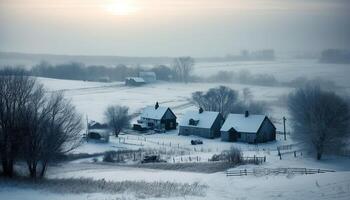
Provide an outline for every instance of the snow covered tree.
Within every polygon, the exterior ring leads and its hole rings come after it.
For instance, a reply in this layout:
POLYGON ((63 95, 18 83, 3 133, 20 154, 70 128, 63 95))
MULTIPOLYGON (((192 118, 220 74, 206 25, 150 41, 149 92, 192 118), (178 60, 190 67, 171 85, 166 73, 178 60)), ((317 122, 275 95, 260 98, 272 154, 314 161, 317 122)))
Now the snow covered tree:
POLYGON ((309 149, 316 153, 317 160, 320 160, 325 152, 333 152, 342 148, 349 136, 349 127, 350 117, 349 106, 345 100, 333 92, 322 90, 319 86, 311 85, 306 86, 298 89, 289 96, 288 103, 288 107, 292 118, 293 132, 293 137, 298 141, 304 143, 306 148, 311 148, 309 149))

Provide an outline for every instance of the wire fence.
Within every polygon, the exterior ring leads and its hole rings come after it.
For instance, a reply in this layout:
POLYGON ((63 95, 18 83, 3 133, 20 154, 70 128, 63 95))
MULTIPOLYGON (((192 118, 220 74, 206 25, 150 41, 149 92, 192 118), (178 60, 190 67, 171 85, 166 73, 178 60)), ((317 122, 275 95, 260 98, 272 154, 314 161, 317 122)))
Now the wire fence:
POLYGON ((227 170, 226 172, 226 176, 244 176, 253 175, 257 176, 275 174, 273 175, 284 174, 299 174, 304 175, 321 173, 334 172, 336 171, 332 170, 318 169, 298 168, 277 168, 273 169, 265 168, 256 168, 254 169, 249 169, 231 170, 227 170))

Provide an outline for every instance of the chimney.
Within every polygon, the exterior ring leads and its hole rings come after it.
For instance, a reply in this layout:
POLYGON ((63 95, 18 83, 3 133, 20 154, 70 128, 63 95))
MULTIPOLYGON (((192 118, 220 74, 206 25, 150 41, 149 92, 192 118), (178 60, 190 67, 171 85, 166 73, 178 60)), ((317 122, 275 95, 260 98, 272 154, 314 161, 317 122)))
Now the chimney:
POLYGON ((199 109, 199 114, 203 113, 203 108, 201 106, 199 109))
POLYGON ((159 108, 159 104, 160 103, 156 102, 155 107, 155 109, 158 109, 159 108))
POLYGON ((249 111, 245 111, 245 117, 247 118, 249 115, 249 111))

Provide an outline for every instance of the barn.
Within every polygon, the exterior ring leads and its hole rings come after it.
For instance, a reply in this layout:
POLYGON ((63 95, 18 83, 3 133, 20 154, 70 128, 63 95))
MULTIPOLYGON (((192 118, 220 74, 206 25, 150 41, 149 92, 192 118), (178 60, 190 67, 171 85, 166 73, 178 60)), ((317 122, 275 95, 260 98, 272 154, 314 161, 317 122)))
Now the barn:
POLYGON ((141 72, 139 72, 139 77, 143 78, 144 79, 146 83, 152 83, 156 82, 157 79, 156 76, 155 72, 145 71, 141 72))
POLYGON ((251 115, 247 110, 244 114, 229 114, 223 125, 221 129, 221 139, 224 141, 235 142, 235 141, 251 143, 262 143, 275 140, 276 136, 276 128, 267 116, 263 115, 251 115))
POLYGON ((220 128, 222 125, 224 119, 223 119, 222 115, 218 112, 207 111, 203 111, 200 107, 199 111, 190 111, 186 113, 180 122, 179 127, 179 135, 194 135, 206 138, 213 138, 220 137, 220 128))
POLYGON ((141 113, 140 118, 137 122, 137 124, 134 124, 134 129, 138 129, 135 127, 146 127, 149 129, 169 130, 176 129, 176 121, 177 117, 176 116, 169 107, 163 107, 159 106, 158 102, 153 106, 149 106, 145 107, 141 113))
POLYGON ((140 86, 146 84, 145 80, 143 78, 137 77, 126 77, 125 80, 125 85, 128 86, 140 86))

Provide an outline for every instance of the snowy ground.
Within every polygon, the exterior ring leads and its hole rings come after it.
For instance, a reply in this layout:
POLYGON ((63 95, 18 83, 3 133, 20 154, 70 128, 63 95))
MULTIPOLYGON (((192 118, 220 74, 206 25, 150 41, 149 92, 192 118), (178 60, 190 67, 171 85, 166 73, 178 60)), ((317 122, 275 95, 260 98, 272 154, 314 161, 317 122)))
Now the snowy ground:
MULTIPOLYGON (((292 153, 283 155, 281 161, 277 155, 277 146, 289 144, 294 144, 292 151, 303 151, 297 144, 288 138, 285 142, 280 134, 275 142, 257 145, 223 142, 219 140, 202 139, 205 145, 192 146, 189 141, 197 137, 178 136, 176 130, 165 134, 141 135, 122 134, 119 140, 112 136, 109 144, 93 143, 86 143, 74 151, 74 153, 96 153, 111 150, 149 148, 170 150, 183 149, 187 150, 185 155, 176 155, 167 158, 170 162, 174 159, 178 160, 181 156, 185 159, 189 156, 199 156, 203 162, 215 154, 228 149, 233 145, 241 149, 245 156, 266 156, 266 162, 261 167, 267 168, 290 167, 298 167, 328 169, 337 170, 332 173, 309 175, 270 175, 259 177, 252 176, 234 177, 228 177, 222 172, 209 174, 205 173, 157 170, 96 164, 92 162, 92 158, 77 160, 63 165, 50 168, 50 178, 86 177, 116 181, 131 180, 162 181, 168 181, 186 183, 200 182, 209 186, 206 197, 184 197, 172 199, 213 199, 224 200, 273 199, 350 199, 350 157, 326 157, 321 161, 317 161, 312 157, 305 154, 294 157, 292 153)), ((38 78, 50 91, 64 91, 66 96, 71 99, 78 111, 92 120, 103 121, 103 111, 110 104, 124 105, 130 107, 131 113, 138 113, 144 106, 153 105, 157 100, 161 105, 171 107, 179 119, 187 109, 197 109, 188 103, 191 93, 198 90, 205 91, 210 88, 220 85, 215 83, 192 83, 186 84, 161 82, 140 87, 125 87, 122 82, 112 83, 102 83, 38 78)), ((301 74, 312 78, 317 76, 330 78, 345 87, 350 88, 347 77, 350 71, 349 65, 325 65, 312 61, 279 61, 275 62, 213 63, 198 64, 195 70, 196 74, 208 75, 220 70, 238 71, 249 67, 250 71, 256 73, 272 73, 279 79, 289 80, 295 78, 301 74)), ((24 189, 4 187, 0 189, 0 199, 46 199, 49 194, 51 199, 133 199, 134 197, 127 194, 114 195, 98 194, 65 195, 33 190, 29 188, 24 189)), ((289 93, 293 88, 277 87, 268 87, 234 84, 227 84, 234 89, 241 90, 246 87, 250 88, 256 100, 263 100, 271 104, 271 115, 276 121, 277 130, 282 130, 281 118, 289 115, 280 101, 280 97, 289 93)), ((237 168, 252 168, 257 167, 250 165, 237 168)))
MULTIPOLYGON (((166 181, 172 181, 188 183, 189 182, 199 182, 209 186, 205 197, 199 197, 191 196, 176 198, 165 198, 168 199, 196 199, 200 200, 209 199, 225 200, 238 199, 291 199, 295 200, 304 199, 316 200, 323 199, 336 199, 347 200, 350 196, 350 172, 346 171, 342 171, 331 173, 308 175, 271 175, 258 177, 254 176, 228 177, 222 172, 210 174, 172 171, 155 170, 145 169, 137 169, 125 167, 107 166, 94 166, 90 163, 88 166, 75 164, 71 166, 68 165, 56 167, 60 169, 50 169, 57 171, 49 178, 64 177, 90 177, 96 179, 103 179, 116 181, 129 180, 166 181)), ((82 194, 78 195, 70 194, 59 194, 42 191, 32 190, 28 188, 21 189, 4 187, 0 189, 1 197, 9 200, 22 199, 47 199, 49 194, 51 199, 135 199, 131 194, 120 194, 116 195, 104 194, 82 194)))

